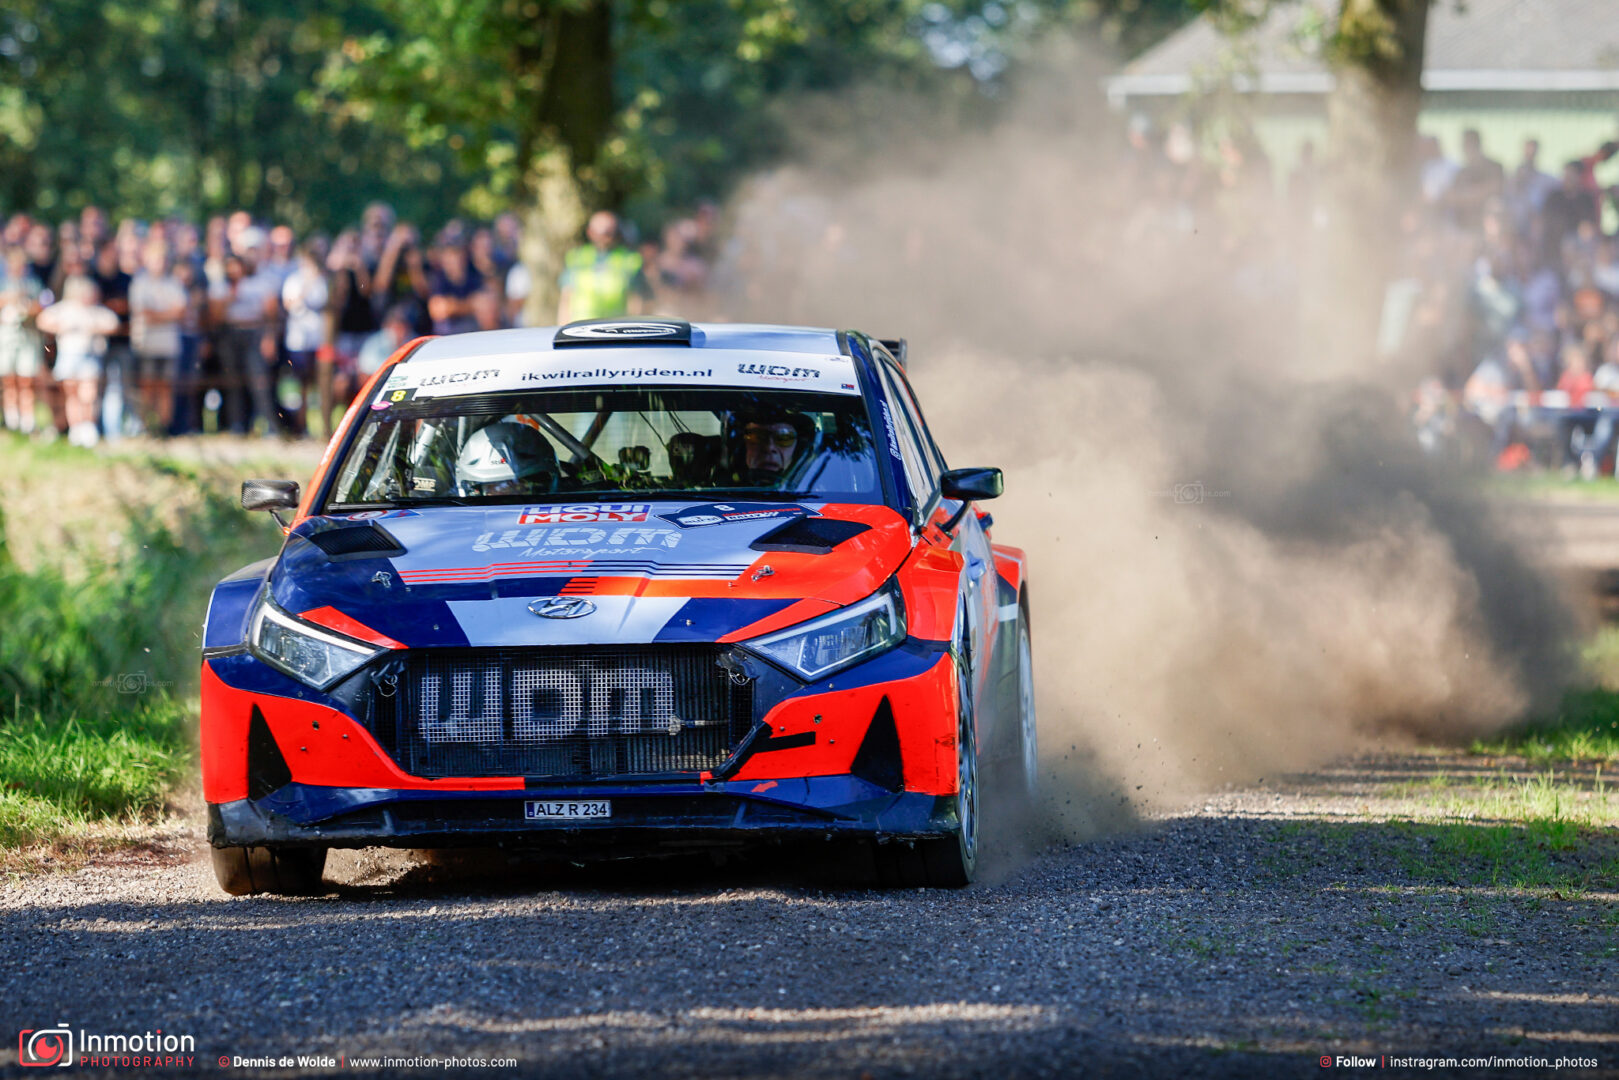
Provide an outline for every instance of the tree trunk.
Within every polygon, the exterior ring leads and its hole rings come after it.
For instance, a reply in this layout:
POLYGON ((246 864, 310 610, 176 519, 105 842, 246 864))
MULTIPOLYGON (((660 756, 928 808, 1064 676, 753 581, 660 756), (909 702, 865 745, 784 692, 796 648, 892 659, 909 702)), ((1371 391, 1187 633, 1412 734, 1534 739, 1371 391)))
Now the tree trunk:
POLYGON ((531 277, 531 290, 524 306, 524 322, 531 326, 549 326, 556 321, 559 297, 558 282, 567 250, 578 242, 589 213, 587 193, 579 182, 568 150, 558 147, 535 157, 526 182, 528 197, 523 215, 524 226, 520 255, 531 277))
POLYGON ((1343 0, 1330 54, 1336 84, 1328 99, 1328 164, 1326 190, 1329 218, 1322 291, 1316 296, 1313 343, 1319 362, 1334 373, 1368 373, 1376 355, 1376 337, 1386 286, 1397 270, 1400 238, 1399 220, 1416 190, 1415 155, 1418 116, 1422 102, 1421 77, 1430 0, 1343 0))
POLYGON ((552 5, 541 17, 545 22, 536 49, 517 49, 517 62, 539 89, 521 131, 519 152, 528 164, 521 194, 526 203, 522 258, 531 275, 532 287, 524 308, 529 325, 548 325, 556 319, 559 276, 566 251, 581 240, 587 216, 602 197, 603 186, 596 170, 600 151, 611 130, 615 111, 613 95, 612 0, 597 0, 582 7, 552 5))

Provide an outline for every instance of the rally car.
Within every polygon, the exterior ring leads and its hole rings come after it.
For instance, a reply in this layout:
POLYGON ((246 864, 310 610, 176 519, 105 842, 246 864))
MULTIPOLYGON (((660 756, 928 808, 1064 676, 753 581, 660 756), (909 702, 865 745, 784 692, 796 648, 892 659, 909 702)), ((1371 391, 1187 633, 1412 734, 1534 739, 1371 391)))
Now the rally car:
POLYGON ((244 482, 243 507, 274 513, 286 536, 278 556, 235 572, 215 587, 204 624, 201 687, 202 772, 214 866, 224 891, 300 893, 318 888, 329 847, 495 845, 580 859, 794 838, 830 839, 875 856, 885 883, 960 887, 974 878, 988 785, 1009 805, 1032 796, 1037 758, 1025 556, 989 540, 990 516, 973 505, 1002 493, 998 468, 947 469, 905 375, 903 345, 844 330, 599 319, 558 328, 504 330, 417 340, 402 348, 358 395, 307 490, 285 480, 244 482))

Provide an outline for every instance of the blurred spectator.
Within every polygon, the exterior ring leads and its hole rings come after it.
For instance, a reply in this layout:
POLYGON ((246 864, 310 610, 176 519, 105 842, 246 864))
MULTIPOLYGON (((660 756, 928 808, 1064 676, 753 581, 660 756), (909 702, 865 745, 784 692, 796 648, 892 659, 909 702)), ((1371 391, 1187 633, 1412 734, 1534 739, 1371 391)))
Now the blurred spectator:
POLYGON ((181 351, 181 324, 186 314, 188 298, 185 287, 172 271, 168 250, 164 242, 155 237, 147 241, 141 271, 130 285, 129 298, 132 348, 136 361, 136 373, 141 415, 148 431, 167 432, 173 421, 173 392, 181 351))
POLYGON ((25 248, 19 246, 6 249, 0 273, 0 404, 3 408, 4 428, 30 434, 35 426, 34 382, 40 371, 41 345, 33 323, 40 312, 44 288, 41 280, 34 272, 25 248))
POLYGON ((42 223, 35 223, 28 232, 23 245, 28 258, 31 272, 43 288, 51 279, 56 266, 55 237, 50 227, 42 223))
POLYGON ((1421 194, 1425 202, 1431 206, 1438 206, 1447 195, 1457 171, 1457 166, 1445 157, 1437 137, 1423 134, 1419 139, 1419 169, 1421 194))
POLYGON ((467 249, 459 243, 449 243, 437 249, 439 267, 433 272, 427 307, 432 320, 432 332, 439 334, 455 334, 479 329, 479 324, 475 310, 474 297, 485 289, 485 279, 469 262, 467 249))
POLYGON ((106 339, 105 349, 100 358, 100 373, 104 383, 102 394, 101 431, 105 438, 115 441, 122 436, 127 394, 133 394, 135 380, 129 336, 129 292, 133 277, 122 265, 120 242, 116 237, 102 241, 90 271, 101 305, 119 316, 120 324, 106 339))
POLYGON ((1505 193, 1506 203, 1514 227, 1520 238, 1529 236, 1534 219, 1543 209, 1547 196, 1559 186, 1557 179, 1539 169, 1540 142, 1532 138, 1525 141, 1521 161, 1506 181, 1505 193))
POLYGON ((372 279, 372 302, 375 309, 384 311, 400 304, 406 305, 411 314, 414 330, 423 334, 433 332, 426 302, 430 292, 430 285, 418 230, 410 224, 402 223, 393 227, 383 248, 372 279))
POLYGON ((37 321, 41 330, 55 336, 57 350, 51 376, 63 384, 70 443, 82 446, 94 446, 99 438, 96 420, 96 390, 102 372, 101 359, 107 338, 118 331, 123 322, 119 314, 99 304, 97 286, 92 278, 76 274, 64 282, 62 299, 41 311, 37 321))
POLYGON ((320 263, 321 244, 312 238, 299 247, 294 267, 281 284, 280 298, 285 315, 283 337, 286 358, 298 388, 298 421, 308 429, 311 404, 317 409, 323 408, 317 389, 317 355, 328 346, 328 324, 327 311, 329 291, 325 272, 320 263))
POLYGON ((256 254, 259 246, 250 234, 243 245, 244 254, 226 256, 225 265, 227 287, 224 296, 216 303, 215 320, 223 326, 219 341, 221 374, 224 384, 224 421, 235 434, 249 434, 252 420, 247 407, 251 399, 252 415, 264 420, 267 436, 279 431, 270 396, 269 370, 277 352, 270 319, 277 296, 274 276, 257 271, 256 254))
POLYGON ((1485 155, 1480 134, 1476 129, 1469 129, 1463 132, 1463 161, 1452 177, 1446 197, 1446 201, 1457 225, 1470 230, 1479 228, 1483 220, 1485 207, 1492 201, 1501 197, 1504 191, 1505 175, 1501 164, 1485 155))
POLYGON ((358 376, 362 379, 368 379, 380 369, 390 356, 412 338, 413 332, 411 315, 407 308, 401 305, 390 309, 385 315, 380 329, 365 341, 358 354, 357 367, 358 376))
POLYGON ((562 324, 578 320, 641 314, 644 302, 651 298, 651 289, 643 272, 642 256, 621 245, 619 219, 611 211, 598 211, 589 218, 586 234, 588 242, 567 252, 559 284, 560 294, 557 321, 562 324))

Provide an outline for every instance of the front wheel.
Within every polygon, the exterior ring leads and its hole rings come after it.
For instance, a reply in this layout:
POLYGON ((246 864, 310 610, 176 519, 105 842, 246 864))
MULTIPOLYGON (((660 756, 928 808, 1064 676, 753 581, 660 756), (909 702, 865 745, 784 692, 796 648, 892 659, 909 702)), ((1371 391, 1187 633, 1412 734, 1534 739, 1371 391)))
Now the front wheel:
POLYGON ((1020 606, 1018 642, 1018 705, 1019 759, 1021 770, 1021 791, 1026 804, 1032 807, 1036 800, 1039 768, 1035 694, 1028 609, 1026 603, 1020 606))
POLYGON ((220 888, 230 895, 237 896, 267 893, 281 895, 308 895, 319 891, 327 852, 324 847, 275 848, 262 846, 211 848, 213 870, 220 888))

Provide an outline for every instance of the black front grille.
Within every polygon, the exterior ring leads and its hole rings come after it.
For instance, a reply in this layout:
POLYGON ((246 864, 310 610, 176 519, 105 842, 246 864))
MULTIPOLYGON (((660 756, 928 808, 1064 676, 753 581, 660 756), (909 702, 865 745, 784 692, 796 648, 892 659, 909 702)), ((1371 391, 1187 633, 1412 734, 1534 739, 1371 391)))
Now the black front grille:
POLYGON ((736 684, 717 663, 720 648, 712 645, 644 645, 513 649, 411 650, 386 664, 384 680, 373 679, 370 714, 373 732, 403 770, 420 777, 511 776, 563 780, 694 773, 719 767, 739 743, 752 723, 752 684, 736 684))

